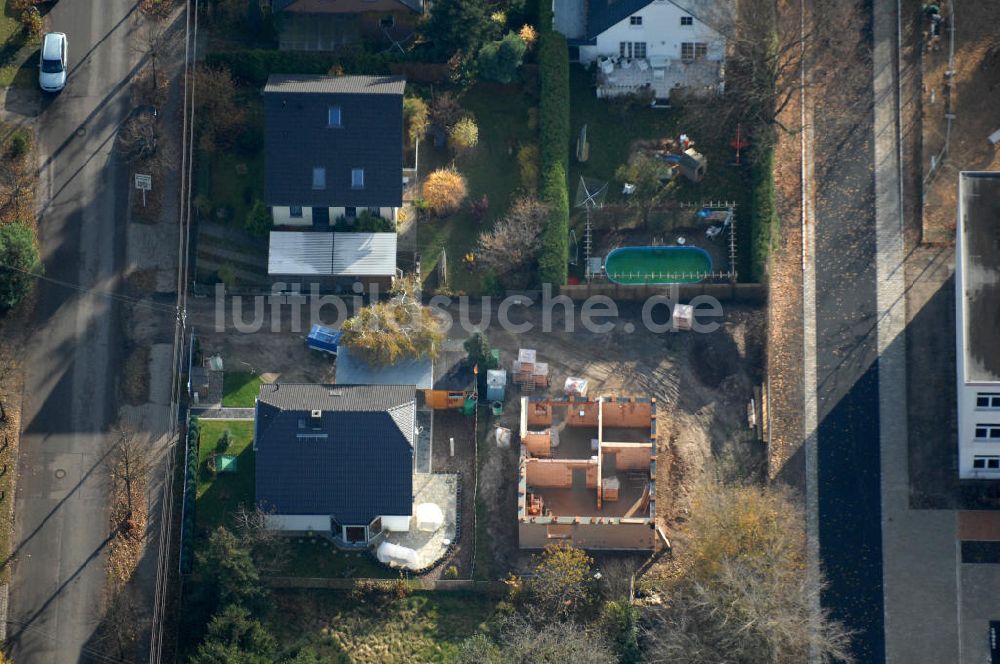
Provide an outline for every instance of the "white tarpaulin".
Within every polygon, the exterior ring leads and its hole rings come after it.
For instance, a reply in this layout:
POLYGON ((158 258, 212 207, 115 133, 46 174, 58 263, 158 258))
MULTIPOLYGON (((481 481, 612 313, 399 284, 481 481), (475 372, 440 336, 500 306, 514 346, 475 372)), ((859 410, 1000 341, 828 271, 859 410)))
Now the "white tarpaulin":
POLYGON ((394 532, 408 532, 410 527, 410 516, 382 516, 382 528, 387 531, 394 532))
POLYGON ((421 503, 414 509, 417 529, 424 532, 434 532, 442 526, 444 521, 444 516, 440 507, 433 503, 421 503))
POLYGON ((418 556, 415 550, 388 542, 383 542, 379 546, 376 552, 376 556, 380 563, 400 566, 415 567, 418 563, 418 556))

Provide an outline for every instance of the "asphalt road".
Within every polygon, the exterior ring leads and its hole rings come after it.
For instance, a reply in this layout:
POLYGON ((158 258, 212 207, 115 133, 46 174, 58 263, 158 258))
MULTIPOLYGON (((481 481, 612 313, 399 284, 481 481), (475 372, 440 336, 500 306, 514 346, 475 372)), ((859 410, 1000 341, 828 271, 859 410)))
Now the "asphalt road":
POLYGON ((64 664, 92 660, 102 650, 89 643, 100 620, 105 576, 105 550, 108 536, 106 456, 111 438, 109 432, 117 413, 116 386, 122 345, 118 306, 105 293, 117 289, 124 258, 126 174, 111 155, 116 128, 128 112, 127 83, 138 55, 128 45, 136 17, 134 0, 65 0, 56 4, 48 16, 48 29, 68 34, 69 74, 67 87, 61 94, 45 99, 38 119, 40 227, 40 243, 47 276, 78 288, 45 281, 39 282, 35 333, 25 365, 27 372, 16 506, 15 564, 11 586, 8 634, 15 662, 64 664))
POLYGON ((871 1, 864 2, 865 28, 849 60, 840 63, 834 94, 815 106, 816 208, 815 259, 816 297, 816 362, 818 418, 817 453, 820 557, 829 583, 821 601, 855 632, 854 649, 858 662, 873 663, 884 661, 882 549, 880 480, 879 378, 877 326, 878 313, 876 257, 874 128, 871 49, 871 1))

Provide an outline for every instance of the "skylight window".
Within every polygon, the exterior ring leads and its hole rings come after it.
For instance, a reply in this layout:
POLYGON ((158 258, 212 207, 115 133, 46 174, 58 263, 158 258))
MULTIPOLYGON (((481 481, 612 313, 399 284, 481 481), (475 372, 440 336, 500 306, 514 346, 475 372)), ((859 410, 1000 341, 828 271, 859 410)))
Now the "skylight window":
POLYGON ((326 189, 326 171, 324 167, 313 167, 312 188, 318 190, 326 189))
POLYGON ((351 179, 352 189, 364 189, 364 170, 360 168, 352 169, 351 179))

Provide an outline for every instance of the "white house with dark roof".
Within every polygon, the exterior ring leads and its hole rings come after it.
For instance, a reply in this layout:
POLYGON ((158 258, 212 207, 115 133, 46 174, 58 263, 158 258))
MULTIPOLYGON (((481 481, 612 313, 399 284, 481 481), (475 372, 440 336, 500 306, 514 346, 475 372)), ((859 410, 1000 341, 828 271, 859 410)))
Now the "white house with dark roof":
POLYGON ((394 221, 403 198, 403 119, 402 108, 405 80, 402 76, 333 76, 271 75, 264 89, 265 130, 265 199, 276 227, 307 227, 326 229, 342 215, 349 221, 364 211, 394 221))
POLYGON ((414 443, 416 436, 416 399, 414 386, 372 385, 263 384, 256 403, 254 448, 256 501, 268 514, 268 525, 278 531, 328 533, 344 545, 362 546, 380 541, 387 532, 408 532, 413 511, 414 491, 414 443))
POLYGON ((955 275, 956 303, 956 347, 959 474, 963 479, 1000 479, 1000 172, 962 172, 959 177, 955 275))
POLYGON ((642 88, 652 89, 657 98, 668 99, 672 91, 681 88, 695 92, 721 91, 724 79, 725 38, 717 26, 724 21, 729 4, 715 0, 552 0, 554 28, 567 37, 571 60, 586 65, 597 64, 598 96, 614 96, 633 93, 642 88))

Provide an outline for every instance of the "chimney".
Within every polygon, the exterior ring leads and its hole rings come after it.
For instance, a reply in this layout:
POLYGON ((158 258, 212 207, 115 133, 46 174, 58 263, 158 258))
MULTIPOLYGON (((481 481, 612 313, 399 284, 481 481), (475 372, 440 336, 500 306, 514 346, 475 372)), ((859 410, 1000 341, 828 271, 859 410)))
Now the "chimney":
POLYGON ((321 422, 322 414, 322 410, 315 409, 311 411, 310 420, 312 425, 315 427, 319 427, 321 422))

